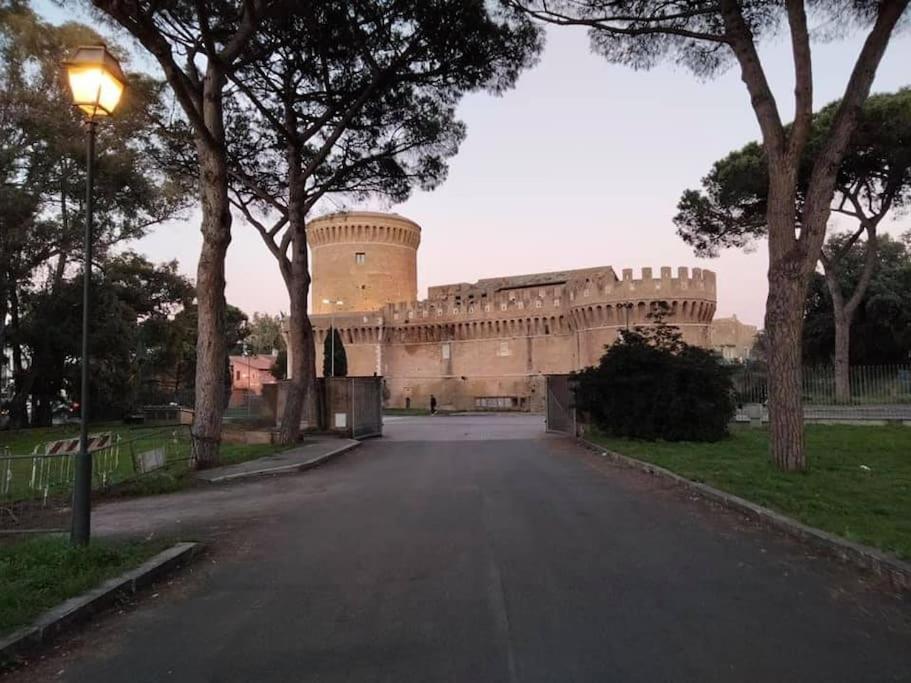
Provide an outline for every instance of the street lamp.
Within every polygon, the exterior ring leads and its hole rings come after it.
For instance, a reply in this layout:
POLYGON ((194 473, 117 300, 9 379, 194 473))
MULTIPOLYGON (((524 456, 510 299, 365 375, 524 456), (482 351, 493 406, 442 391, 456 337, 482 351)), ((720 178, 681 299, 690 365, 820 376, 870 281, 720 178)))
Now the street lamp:
POLYGON ((93 191, 96 123, 98 119, 111 116, 119 103, 126 81, 119 64, 105 46, 80 46, 64 64, 74 105, 85 116, 86 134, 86 188, 84 238, 83 301, 80 415, 80 446, 76 462, 72 513, 71 542, 75 545, 87 545, 90 536, 92 461, 88 446, 88 371, 89 349, 88 331, 92 249, 93 191))
POLYGON ((621 308, 625 309, 626 330, 629 330, 630 316, 630 312, 634 307, 634 303, 626 302, 628 303, 621 304, 621 308))
MULTIPOLYGON (((330 374, 331 378, 335 376, 335 362, 334 341, 335 337, 334 320, 334 315, 335 309, 334 307, 330 309, 330 317, 331 351, 330 366, 331 370, 330 374)), ((328 299, 323 299, 322 304, 329 306, 340 306, 344 304, 344 302, 340 300, 332 301, 328 299)))

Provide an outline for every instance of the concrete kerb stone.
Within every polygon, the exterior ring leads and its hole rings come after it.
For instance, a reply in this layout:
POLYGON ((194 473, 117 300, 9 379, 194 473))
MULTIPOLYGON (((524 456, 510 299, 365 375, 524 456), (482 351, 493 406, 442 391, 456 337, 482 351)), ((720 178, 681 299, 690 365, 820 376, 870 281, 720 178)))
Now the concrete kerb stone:
POLYGON ((247 478, 284 474, 303 471, 318 466, 335 457, 360 446, 362 442, 359 441, 347 444, 302 463, 296 463, 228 474, 218 477, 202 480, 211 484, 215 484, 247 478))
POLYGON ((832 556, 883 577, 894 588, 901 591, 911 591, 911 564, 884 553, 874 548, 850 541, 825 531, 809 526, 775 511, 737 496, 686 478, 662 467, 615 452, 584 439, 577 439, 581 444, 619 464, 667 479, 712 501, 784 532, 794 538, 811 544, 832 556))
POLYGON ((19 657, 50 641, 71 626, 85 621, 93 615, 115 603, 121 597, 134 594, 163 576, 190 562, 202 549, 202 545, 194 542, 181 542, 159 553, 138 567, 103 583, 79 596, 67 600, 38 617, 31 625, 18 630, 0 640, 0 666, 12 663, 19 657))

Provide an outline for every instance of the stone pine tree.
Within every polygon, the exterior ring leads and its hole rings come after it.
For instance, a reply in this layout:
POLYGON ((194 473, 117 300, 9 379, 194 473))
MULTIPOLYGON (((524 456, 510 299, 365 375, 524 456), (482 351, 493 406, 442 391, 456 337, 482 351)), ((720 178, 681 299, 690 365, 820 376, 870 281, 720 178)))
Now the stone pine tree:
POLYGON ((809 283, 821 253, 840 164, 883 55, 894 31, 910 0, 839 0, 806 2, 802 0, 506 0, 515 9, 552 24, 588 27, 593 50, 611 61, 646 70, 666 58, 704 77, 713 75, 733 60, 737 63, 761 131, 769 169, 766 215, 769 261, 765 327, 768 343, 770 433, 771 458, 782 471, 800 471, 806 468, 801 387, 801 344, 804 303, 809 283), (830 128, 810 170, 799 217, 795 212, 800 166, 810 134, 813 114, 813 57, 810 22, 828 26, 863 26, 867 34, 850 74, 830 128), (776 35, 780 27, 787 36, 793 63, 795 122, 786 128, 758 49, 761 39, 776 35))
MULTIPOLYGON (((850 342, 852 321, 867 292, 878 262, 878 228, 889 211, 903 211, 911 198, 911 88, 896 93, 871 96, 865 103, 849 146, 838 170, 832 212, 849 217, 855 224, 848 234, 831 237, 818 255, 831 301, 835 335, 834 355, 836 399, 842 402, 850 401, 850 342), (863 254, 861 269, 851 289, 845 289, 843 273, 846 263, 853 266, 858 247, 863 254)), ((766 216, 768 208, 768 163, 762 144, 752 143, 718 161, 702 182, 702 190, 687 190, 680 200, 675 221, 680 235, 700 256, 714 256, 725 247, 745 248, 767 235, 766 216)), ((798 177, 795 212, 799 227, 815 157, 823 147, 839 105, 834 102, 815 115, 798 177)))
MULTIPOLYGON (((76 46, 101 42, 101 37, 93 28, 70 21, 57 27, 44 21, 23 2, 0 2, 0 349, 9 349, 14 394, 9 404, 12 427, 25 427, 30 419, 27 405, 46 385, 38 371, 40 360, 29 346, 24 327, 35 298, 61 299, 61 289, 68 285, 80 257, 84 226, 85 159, 83 120, 71 107, 71 96, 60 74, 60 64, 76 46)), ((94 250, 100 263, 105 261, 115 245, 143 236, 151 226, 180 214, 192 188, 156 164, 154 151, 161 146, 160 124, 168 107, 165 84, 145 75, 129 73, 130 91, 112 120, 99 127, 94 192, 94 250)), ((68 368, 75 367, 79 354, 65 358, 68 368)), ((31 421, 44 419, 39 411, 32 411, 31 421)), ((118 44, 109 45, 113 52, 124 55, 118 44)))
POLYGON ((250 149, 233 173, 233 201, 260 235, 277 261, 289 294, 290 383, 279 438, 284 444, 296 441, 305 403, 313 409, 316 355, 307 304, 310 283, 305 224, 315 207, 329 194, 357 198, 374 194, 402 202, 414 187, 433 188, 445 179, 448 158, 454 155, 466 131, 455 117, 455 107, 464 94, 478 89, 498 93, 512 86, 521 70, 533 62, 540 48, 540 33, 527 18, 501 13, 496 4, 473 0, 378 2, 340 0, 309 4, 306 11, 270 24, 270 30, 257 36, 256 51, 273 55, 267 65, 256 63, 232 76, 233 85, 244 95, 243 108, 235 119, 234 138, 250 149))
MULTIPOLYGON (((254 57, 248 51, 251 40, 270 17, 289 15, 300 3, 289 0, 173 0, 166 2, 147 0, 91 0, 92 4, 133 36, 157 61, 188 124, 202 216, 200 229, 203 237, 196 278, 198 313, 195 416, 192 430, 198 466, 207 467, 217 463, 224 404, 223 391, 226 376, 225 293, 225 257, 231 238, 231 208, 228 196, 229 151, 225 129, 225 110, 230 98, 225 88, 242 61, 247 65, 254 57)), ((269 55, 259 54, 254 56, 265 59, 269 55)))
POLYGON ((347 365, 347 355, 341 335, 336 328, 332 327, 326 337, 324 342, 323 363, 323 377, 347 377, 348 372, 347 365))

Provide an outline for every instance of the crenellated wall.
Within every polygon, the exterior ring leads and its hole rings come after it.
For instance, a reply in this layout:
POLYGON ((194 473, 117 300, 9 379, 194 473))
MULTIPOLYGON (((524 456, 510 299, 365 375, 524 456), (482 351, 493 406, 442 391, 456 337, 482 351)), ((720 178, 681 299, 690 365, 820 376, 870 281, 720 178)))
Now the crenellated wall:
POLYGON ((343 300, 333 318, 347 349, 349 375, 383 375, 390 407, 425 406, 433 393, 442 408, 469 410, 482 405, 515 401, 512 410, 539 410, 543 405, 543 378, 545 374, 571 372, 595 364, 624 328, 653 323, 652 313, 663 308, 666 322, 679 328, 687 342, 707 347, 711 343, 709 330, 716 308, 716 274, 697 268, 622 269, 619 276, 610 266, 495 278, 430 287, 426 300, 416 300, 416 251, 420 242, 420 226, 400 216, 359 212, 318 218, 308 226, 308 237, 313 253, 313 321, 320 375, 324 342, 332 318, 322 299, 343 300), (364 263, 355 263, 356 252, 365 253, 364 263))
POLYGON ((398 215, 370 212, 347 212, 327 215, 311 221, 307 228, 307 239, 311 250, 312 294, 312 310, 318 314, 327 313, 333 308, 340 311, 366 311, 375 310, 390 301, 414 300, 417 296, 417 250, 419 246, 421 229, 416 223, 398 215))

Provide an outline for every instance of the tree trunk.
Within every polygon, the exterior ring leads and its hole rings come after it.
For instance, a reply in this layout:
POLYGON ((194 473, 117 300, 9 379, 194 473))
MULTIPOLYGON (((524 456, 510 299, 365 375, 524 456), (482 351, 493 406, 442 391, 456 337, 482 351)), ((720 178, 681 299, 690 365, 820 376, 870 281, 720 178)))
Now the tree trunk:
POLYGON ((796 163, 793 158, 779 157, 776 165, 770 164, 769 199, 767 213, 769 229, 769 289, 766 308, 765 325, 768 337, 768 400, 771 459, 781 471, 802 471, 806 469, 802 396, 802 337, 806 292, 811 269, 807 268, 804 247, 796 237, 796 220, 794 214, 796 183, 796 163))
POLYGON ((851 321, 843 311, 836 308, 834 312, 835 342, 834 350, 835 394, 836 402, 841 404, 850 402, 851 398, 850 379, 850 339, 851 321))
POLYGON ((806 288, 797 280, 786 277, 770 268, 766 318, 766 327, 768 338, 768 399, 771 458, 778 468, 784 471, 803 471, 807 468, 804 453, 804 435, 802 393, 802 348, 803 304, 806 288))
POLYGON ((306 406, 309 424, 313 425, 316 418, 314 389, 316 384, 314 343, 312 326, 309 319, 307 305, 310 283, 306 237, 306 208, 296 158, 293 152, 290 156, 288 220, 292 236, 290 277, 287 281, 290 301, 289 320, 289 339, 290 379, 279 435, 279 443, 284 444, 293 444, 299 439, 301 418, 306 406))
POLYGON ((827 257, 823 252, 822 260, 827 287, 832 301, 835 332, 834 365, 835 369, 835 393, 837 403, 849 403, 851 399, 850 378, 850 332, 856 310, 866 294, 876 267, 878 252, 877 225, 888 210, 889 202, 877 217, 863 220, 863 226, 867 233, 863 270, 854 291, 846 303, 839 281, 839 256, 845 256, 847 252, 827 257))
POLYGON ((201 229, 203 242, 198 265, 196 288, 198 312, 198 332, 196 349, 195 410, 192 430, 198 468, 213 467, 218 462, 220 438, 225 401, 226 370, 225 309, 225 255, 230 242, 231 217, 227 188, 227 164, 223 153, 198 145, 202 215, 201 229))

